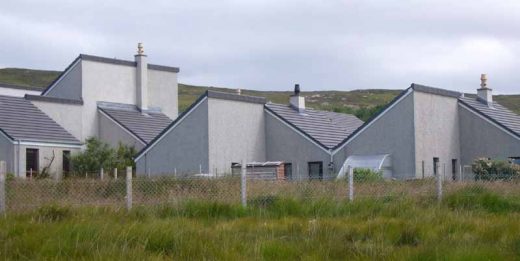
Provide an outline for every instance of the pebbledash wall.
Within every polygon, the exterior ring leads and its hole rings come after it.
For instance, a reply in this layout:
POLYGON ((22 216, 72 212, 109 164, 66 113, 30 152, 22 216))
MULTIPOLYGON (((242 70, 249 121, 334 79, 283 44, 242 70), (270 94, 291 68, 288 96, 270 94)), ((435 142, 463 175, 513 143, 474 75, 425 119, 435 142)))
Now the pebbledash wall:
POLYGON ((209 169, 208 120, 208 102, 206 97, 193 105, 191 112, 184 115, 180 115, 178 119, 172 123, 171 128, 166 128, 165 135, 150 143, 155 145, 149 148, 136 162, 136 171, 137 175, 146 176, 150 175, 157 176, 193 173, 208 173, 209 169))
POLYGON ((471 110, 461 104, 458 108, 460 120, 460 127, 461 131, 460 137, 461 152, 462 150, 461 159, 463 165, 470 165, 477 158, 506 159, 510 157, 520 157, 520 138, 498 126, 491 121, 471 110), (462 131, 463 130, 472 130, 470 131, 462 131))
POLYGON ((245 160, 249 162, 254 161, 265 161, 265 135, 263 103, 223 99, 216 94, 209 92, 193 105, 186 114, 181 116, 164 130, 165 134, 152 141, 150 147, 145 149, 136 160, 137 175, 180 175, 198 173, 206 173, 227 174, 231 173, 231 163, 245 160))
POLYGON ((452 176, 452 162, 454 159, 455 167, 455 175, 458 175, 460 162, 460 146, 459 137, 460 133, 459 126, 458 101, 458 95, 451 96, 434 94, 418 91, 414 91, 414 111, 415 133, 415 175, 408 178, 422 178, 424 165, 424 177, 434 176, 434 168, 433 157, 439 158, 439 173, 445 174, 447 178, 452 176))
POLYGON ((218 99, 209 97, 208 102, 208 111, 209 165, 213 173, 231 173, 231 163, 235 162, 238 163, 245 159, 248 162, 255 161, 263 163, 266 159, 265 127, 263 103, 253 103, 238 101, 218 99))
POLYGON ((346 143, 335 153, 334 158, 335 166, 341 167, 347 158, 352 155, 369 155, 390 154, 393 170, 393 177, 402 179, 415 176, 415 164, 414 115, 414 96, 412 91, 408 90, 397 101, 394 106, 388 108, 385 113, 360 129, 356 134, 355 132, 350 140, 346 143))

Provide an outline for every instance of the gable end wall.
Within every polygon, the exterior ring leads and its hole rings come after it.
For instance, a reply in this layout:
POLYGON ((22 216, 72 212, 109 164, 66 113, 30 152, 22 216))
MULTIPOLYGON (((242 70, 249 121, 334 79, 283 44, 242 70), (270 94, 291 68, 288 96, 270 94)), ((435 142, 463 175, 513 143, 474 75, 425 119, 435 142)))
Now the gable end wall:
POLYGON ((390 154, 393 172, 393 177, 399 179, 412 179, 416 177, 415 170, 414 107, 414 97, 412 92, 397 103, 369 126, 361 132, 342 149, 333 156, 337 172, 348 156, 355 155, 369 155, 390 154))
POLYGON ((461 105, 459 105, 458 109, 460 117, 460 139, 463 165, 471 165, 474 160, 481 157, 496 159, 506 159, 509 157, 520 157, 520 139, 513 136, 502 129, 482 118, 478 115, 461 105))
POLYGON ((173 176, 175 171, 178 175, 188 175, 198 173, 200 167, 203 173, 209 173, 208 136, 208 103, 206 99, 197 107, 190 112, 177 126, 162 137, 146 154, 142 155, 136 163, 137 175, 144 176, 150 175, 151 176, 173 176))

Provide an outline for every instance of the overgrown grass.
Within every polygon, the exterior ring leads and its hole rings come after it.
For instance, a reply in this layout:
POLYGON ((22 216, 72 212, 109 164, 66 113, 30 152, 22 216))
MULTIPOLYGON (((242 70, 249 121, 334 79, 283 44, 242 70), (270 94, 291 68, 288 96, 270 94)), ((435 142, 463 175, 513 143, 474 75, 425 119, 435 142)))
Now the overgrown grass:
POLYGON ((175 205, 163 205, 152 207, 136 207, 131 211, 103 208, 68 208, 56 206, 43 207, 33 212, 0 218, 0 259, 57 259, 144 260, 194 259, 231 260, 340 260, 373 259, 408 260, 514 260, 520 258, 520 210, 517 198, 504 197, 481 188, 477 190, 461 190, 448 195, 445 201, 438 205, 434 200, 426 202, 408 198, 387 198, 383 200, 358 200, 354 202, 322 200, 303 201, 289 198, 269 197, 251 199, 247 208, 238 205, 204 201, 189 201, 175 205))

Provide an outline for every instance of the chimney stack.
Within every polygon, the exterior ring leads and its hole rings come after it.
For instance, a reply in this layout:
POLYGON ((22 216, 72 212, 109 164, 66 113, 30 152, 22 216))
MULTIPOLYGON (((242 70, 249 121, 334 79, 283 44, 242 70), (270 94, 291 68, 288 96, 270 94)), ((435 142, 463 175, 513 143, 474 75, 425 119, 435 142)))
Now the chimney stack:
POLYGON ((292 107, 300 113, 306 112, 305 111, 305 97, 301 96, 300 95, 300 88, 299 84, 295 84, 294 90, 294 94, 290 96, 290 106, 292 107))
POLYGON ((477 93, 478 99, 479 100, 484 103, 491 107, 493 103, 492 89, 488 88, 487 85, 487 75, 485 74, 481 74, 481 79, 480 77, 481 83, 481 88, 477 89, 477 93))
POLYGON ((138 108, 142 111, 148 110, 148 81, 147 77, 148 75, 147 71, 148 67, 147 61, 147 57, 144 53, 143 43, 138 43, 138 48, 137 53, 135 56, 135 61, 137 65, 136 68, 136 104, 138 108))

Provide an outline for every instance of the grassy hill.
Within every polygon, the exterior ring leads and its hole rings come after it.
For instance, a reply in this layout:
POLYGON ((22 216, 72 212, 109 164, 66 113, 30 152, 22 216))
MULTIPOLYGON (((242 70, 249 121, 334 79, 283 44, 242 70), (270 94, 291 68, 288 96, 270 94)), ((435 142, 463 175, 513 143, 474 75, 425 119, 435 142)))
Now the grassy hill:
MULTIPOLYGON (((363 120, 367 119, 395 97, 399 94, 399 90, 368 89, 370 90, 336 91, 322 91, 302 92, 306 97, 307 106, 313 108, 317 109, 341 112, 354 114, 363 120)), ((7 83, 25 86, 39 86, 43 88, 49 84, 58 76, 60 72, 14 68, 0 69, 0 83, 7 83)), ((198 86, 183 84, 179 84, 179 107, 180 111, 184 110, 208 89, 227 92, 235 92, 234 89, 219 87, 198 86)), ((287 91, 268 91, 242 90, 242 94, 249 95, 266 97, 269 101, 276 103, 287 103, 292 90, 288 89, 287 91)), ((520 114, 520 95, 498 95, 494 97, 499 103, 520 114)))
POLYGON ((5 68, 0 70, 0 83, 6 83, 23 86, 39 87, 43 88, 50 84, 61 72, 57 71, 53 71, 35 70, 19 68, 5 68))

